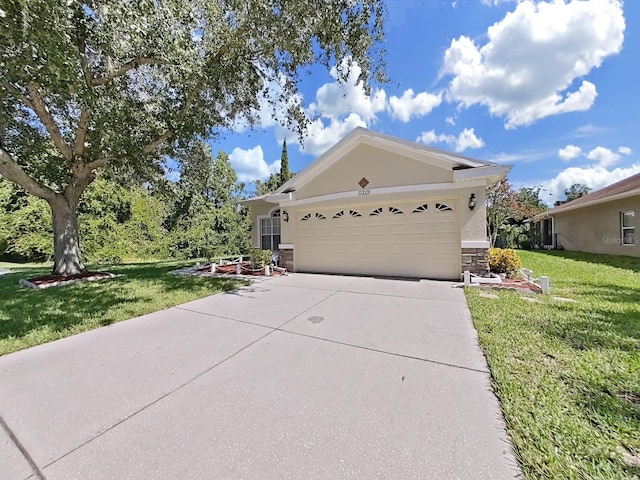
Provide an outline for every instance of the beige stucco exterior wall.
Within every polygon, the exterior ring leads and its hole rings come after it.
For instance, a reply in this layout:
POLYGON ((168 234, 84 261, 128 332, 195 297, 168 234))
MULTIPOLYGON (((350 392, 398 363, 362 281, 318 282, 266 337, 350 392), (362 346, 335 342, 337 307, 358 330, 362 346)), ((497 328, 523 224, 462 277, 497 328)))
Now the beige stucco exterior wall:
POLYGON ((461 190, 456 190, 459 196, 459 218, 461 233, 461 241, 483 241, 487 240, 486 225, 486 187, 473 187, 461 190), (469 198, 472 193, 474 193, 476 206, 472 212, 468 207, 469 198))
MULTIPOLYGON (((289 212, 289 222, 281 221, 281 243, 290 244, 295 244, 295 235, 297 218, 302 214, 333 205, 343 206, 348 205, 356 207, 360 205, 382 202, 384 203, 395 200, 402 201, 414 200, 418 203, 422 201, 429 202, 440 201, 447 202, 454 198, 457 205, 458 219, 461 235, 461 241, 483 241, 487 239, 485 222, 486 214, 486 196, 484 186, 429 192, 418 192, 377 195, 362 197, 357 196, 357 186, 354 192, 354 198, 340 199, 302 206, 290 206, 282 205, 280 210, 289 212), (476 195, 476 208, 472 211, 468 209, 468 200, 471 193, 476 195)), ((268 215, 277 205, 266 202, 250 202, 252 227, 251 238, 252 246, 259 246, 258 216, 268 215)), ((333 192, 323 192, 322 195, 333 192)))
POLYGON ((251 230, 251 245, 254 247, 259 247, 260 243, 260 235, 259 228, 257 220, 259 216, 269 215, 272 209, 278 208, 276 204, 266 202, 262 201, 249 202, 251 203, 246 205, 250 208, 251 222, 252 229, 251 230))
POLYGON ((410 158, 366 145, 360 145, 296 192, 296 198, 301 199, 334 193, 356 191, 360 188, 358 183, 364 176, 370 183, 365 187, 369 189, 402 185, 411 185, 435 183, 447 183, 452 181, 453 175, 452 170, 429 165, 410 158))
POLYGON ((280 226, 281 224, 281 244, 293 244, 294 242, 295 223, 296 221, 295 217, 289 209, 282 208, 281 211, 287 211, 289 215, 289 222, 284 222, 281 217, 280 226))
POLYGON ((606 254, 624 255, 640 257, 640 245, 636 244, 631 246, 621 244, 621 225, 620 214, 624 211, 634 210, 636 214, 635 236, 640 238, 640 196, 630 198, 584 208, 554 215, 554 231, 557 235, 557 243, 567 250, 606 254))

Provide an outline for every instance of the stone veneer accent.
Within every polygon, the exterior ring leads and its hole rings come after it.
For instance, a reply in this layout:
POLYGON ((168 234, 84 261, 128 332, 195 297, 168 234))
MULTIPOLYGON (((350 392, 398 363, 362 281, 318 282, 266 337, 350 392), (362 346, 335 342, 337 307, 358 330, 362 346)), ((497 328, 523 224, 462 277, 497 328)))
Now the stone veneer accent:
POLYGON ((461 248, 461 256, 462 272, 467 270, 471 273, 478 275, 488 274, 489 270, 489 248, 461 248))
POLYGON ((294 268, 294 250, 289 248, 285 249, 281 248, 279 251, 280 255, 280 259, 279 266, 285 268, 287 271, 292 272, 294 268))

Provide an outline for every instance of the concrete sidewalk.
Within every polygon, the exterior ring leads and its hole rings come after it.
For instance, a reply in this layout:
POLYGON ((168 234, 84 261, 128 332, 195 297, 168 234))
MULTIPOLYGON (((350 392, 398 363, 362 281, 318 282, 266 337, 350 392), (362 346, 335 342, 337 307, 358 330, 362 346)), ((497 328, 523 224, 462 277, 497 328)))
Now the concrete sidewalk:
POLYGON ((486 363, 479 347, 462 291, 442 282, 297 274, 264 280, 237 291, 221 294, 12 354, 0 359, 0 478, 97 479, 236 478, 364 478, 505 479, 519 476, 497 400, 491 391, 486 363))

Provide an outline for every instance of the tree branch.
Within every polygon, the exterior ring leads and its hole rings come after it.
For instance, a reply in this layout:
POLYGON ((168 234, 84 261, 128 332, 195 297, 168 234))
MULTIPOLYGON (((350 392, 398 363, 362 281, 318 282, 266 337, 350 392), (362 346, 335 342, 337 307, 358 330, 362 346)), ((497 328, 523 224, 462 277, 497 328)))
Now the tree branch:
POLYGON ((74 209, 78 204, 83 193, 86 189, 96 178, 95 170, 98 168, 104 167, 109 163, 110 158, 104 157, 90 162, 76 161, 73 165, 73 174, 71 180, 66 188, 64 192, 64 196, 70 206, 74 209))
POLYGON ((137 57, 125 63, 115 70, 116 71, 108 72, 104 76, 96 78, 92 78, 91 82, 93 86, 104 85, 121 76, 140 65, 163 65, 172 64, 170 62, 159 59, 144 57, 137 57))
POLYGON ((91 72, 86 54, 86 44, 84 39, 78 39, 78 47, 80 55, 80 60, 83 73, 85 81, 90 90, 93 86, 93 77, 91 72))
POLYGON ((29 108, 35 112, 35 108, 33 104, 29 98, 23 94, 20 90, 10 83, 9 82, 5 82, 5 86, 15 95, 29 108))
POLYGON ((104 157, 84 164, 86 168, 90 170, 94 170, 100 168, 106 167, 114 158, 108 157, 104 157))
POLYGON ((143 148, 143 152, 147 154, 151 153, 161 144, 173 136, 173 131, 167 130, 161 135, 157 138, 148 144, 143 148))
POLYGON ((45 186, 41 185, 25 172, 17 163, 10 154, 0 147, 0 175, 1 175, 8 180, 20 186, 26 190, 31 194, 48 201, 52 200, 57 195, 54 191, 45 186))
POLYGON ((90 114, 89 110, 85 108, 82 111, 78 122, 78 126, 76 132, 76 137, 74 145, 72 151, 73 156, 80 156, 84 153, 89 117, 90 119, 90 114))
POLYGON ((43 97, 37 87, 34 83, 29 83, 27 89, 31 98, 31 107, 38 116, 44 125, 56 146, 65 159, 69 161, 72 159, 73 155, 72 149, 68 146, 47 107, 43 97))

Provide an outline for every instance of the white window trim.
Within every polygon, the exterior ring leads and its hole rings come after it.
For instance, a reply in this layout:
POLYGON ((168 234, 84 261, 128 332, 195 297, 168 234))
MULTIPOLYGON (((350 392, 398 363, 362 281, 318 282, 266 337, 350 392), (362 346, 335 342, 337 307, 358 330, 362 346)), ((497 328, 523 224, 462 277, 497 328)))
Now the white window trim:
POLYGON ((634 230, 634 240, 635 238, 635 232, 636 228, 635 221, 635 210, 628 210, 620 212, 620 225, 621 231, 620 229, 621 234, 620 243, 623 247, 632 247, 636 246, 637 242, 633 241, 630 243, 625 243, 624 238, 625 240, 625 230, 630 230, 630 229, 634 230), (634 225, 630 227, 624 227, 624 215, 632 212, 634 220, 634 225))
MULTIPOLYGON (((273 213, 278 210, 280 210, 280 206, 276 206, 271 209, 267 215, 258 215, 256 218, 257 226, 256 224, 257 236, 256 243, 258 248, 262 249, 262 236, 261 219, 269 219, 273 218, 273 213)), ((273 242, 273 229, 270 234, 273 242)), ((282 230, 282 225, 280 225, 280 237, 282 230)), ((281 215, 279 218, 281 219, 281 215)))

